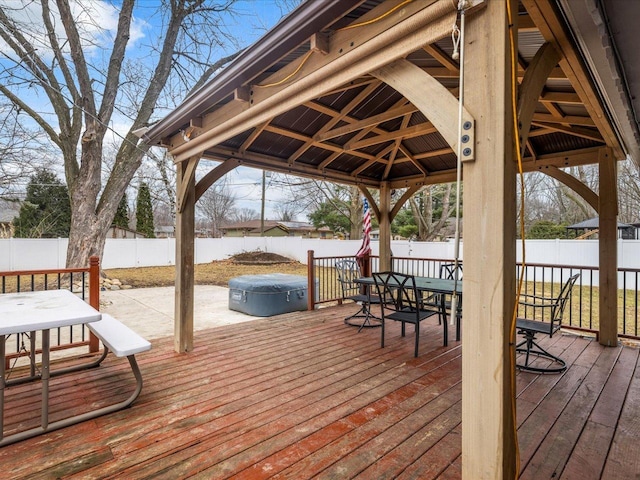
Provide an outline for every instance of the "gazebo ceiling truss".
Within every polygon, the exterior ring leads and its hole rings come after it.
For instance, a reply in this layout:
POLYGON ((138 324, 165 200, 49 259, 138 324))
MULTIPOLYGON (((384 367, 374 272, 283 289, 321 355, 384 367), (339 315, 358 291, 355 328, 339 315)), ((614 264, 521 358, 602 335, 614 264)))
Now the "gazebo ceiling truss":
MULTIPOLYGON (((224 162, 224 166, 212 170, 196 187, 196 199, 221 175, 240 165, 376 189, 384 182, 394 189, 455 181, 457 129, 458 63, 453 57, 451 30, 457 14, 451 0, 410 2, 392 1, 343 2, 345 14, 324 20, 326 25, 248 78, 238 75, 232 82, 222 83, 209 97, 203 94, 194 108, 180 108, 148 133, 146 139, 166 146, 178 162, 203 158, 224 162), (398 69, 414 70, 414 85, 401 85, 407 77, 394 75, 398 69), (350 9, 348 3, 360 5, 350 9)), ((563 181, 568 180, 556 168, 597 163, 601 148, 612 147, 616 158, 624 158, 622 147, 612 128, 585 69, 566 34, 558 26, 552 6, 547 1, 522 0, 518 19, 518 57, 519 107, 524 171, 542 170, 563 181)), ((471 121, 483 112, 466 112, 466 119, 471 121)), ((475 0, 475 8, 482 8, 483 1, 475 0)), ((473 134, 467 140, 472 153, 473 134)), ((469 83, 478 72, 469 72, 469 83)))

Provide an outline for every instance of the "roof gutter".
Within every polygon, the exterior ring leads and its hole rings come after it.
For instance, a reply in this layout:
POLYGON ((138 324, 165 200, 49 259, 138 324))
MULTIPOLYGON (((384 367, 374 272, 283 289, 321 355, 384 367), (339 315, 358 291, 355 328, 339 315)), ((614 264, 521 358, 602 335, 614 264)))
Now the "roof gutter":
POLYGON ((324 29, 335 20, 340 18, 363 2, 363 0, 331 0, 315 1, 311 0, 301 4, 258 41, 246 50, 218 75, 189 97, 172 112, 158 123, 142 134, 141 138, 146 144, 157 145, 166 136, 173 134, 192 119, 220 101, 240 86, 246 84, 292 50, 309 39, 311 35, 324 29))

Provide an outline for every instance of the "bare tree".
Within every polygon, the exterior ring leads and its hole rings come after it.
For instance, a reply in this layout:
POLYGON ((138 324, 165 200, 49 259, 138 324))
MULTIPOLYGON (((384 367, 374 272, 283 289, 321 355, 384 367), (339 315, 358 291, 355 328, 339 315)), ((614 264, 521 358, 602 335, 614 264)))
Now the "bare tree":
POLYGON ((344 218, 346 226, 344 233, 349 235, 351 239, 360 239, 362 235, 363 208, 362 195, 357 187, 340 185, 334 183, 303 179, 284 175, 276 175, 272 183, 289 190, 289 202, 282 202, 282 209, 286 205, 289 212, 297 214, 304 212, 316 212, 320 210, 330 210, 344 218))
POLYGON ((440 185, 429 185, 423 188, 413 196, 409 200, 410 207, 418 228, 417 239, 421 241, 429 241, 433 240, 439 236, 454 212, 452 206, 452 183, 440 185))
POLYGON ((34 174, 36 169, 44 165, 48 156, 52 150, 50 144, 43 142, 37 131, 22 124, 18 121, 19 111, 12 105, 0 106, 0 196, 7 198, 15 198, 26 185, 28 178, 34 174))
POLYGON ((248 208, 240 208, 238 209, 234 209, 229 219, 230 221, 239 223, 260 219, 260 214, 256 211, 252 209, 248 208))
POLYGON ((274 210, 276 218, 274 220, 282 221, 286 222, 295 221, 299 209, 293 203, 289 202, 280 202, 275 206, 274 210))
POLYGON ((640 165, 634 163, 630 158, 620 163, 618 179, 619 197, 619 202, 620 206, 619 217, 620 221, 627 223, 635 223, 640 222, 640 165))
POLYGON ((203 217, 203 220, 209 224, 213 237, 221 236, 221 232, 220 228, 232 217, 234 211, 235 197, 230 191, 224 177, 223 179, 217 182, 213 185, 202 195, 197 203, 196 207, 203 217))
POLYGON ((136 0, 121 0, 117 10, 107 2, 52 0, 31 1, 21 0, 0 6, 0 37, 5 45, 3 67, 0 71, 0 94, 20 112, 21 123, 36 125, 56 148, 63 161, 65 176, 72 204, 72 215, 67 262, 68 267, 86 265, 89 255, 102 255, 106 233, 114 218, 120 199, 149 149, 149 145, 138 145, 138 139, 133 132, 150 124, 155 108, 172 105, 176 101, 162 95, 167 91, 184 93, 197 82, 213 74, 217 47, 233 42, 226 33, 223 14, 229 14, 235 0, 173 0, 165 2, 153 15, 160 26, 146 47, 145 59, 135 58, 138 50, 129 48, 131 38, 139 34, 135 29, 133 11, 136 0), (109 176, 102 184, 103 148, 112 122, 123 118, 130 125, 125 134, 119 135, 121 140, 109 176), (99 21, 106 15, 117 16, 117 27, 109 31, 99 21), (47 106, 43 110, 43 98, 47 106))

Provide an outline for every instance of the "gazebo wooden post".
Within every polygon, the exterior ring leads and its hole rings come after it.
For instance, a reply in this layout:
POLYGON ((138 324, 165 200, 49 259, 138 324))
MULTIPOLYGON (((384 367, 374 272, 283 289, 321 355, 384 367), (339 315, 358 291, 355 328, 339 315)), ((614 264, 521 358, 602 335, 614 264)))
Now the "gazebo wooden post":
MULTIPOLYGON (((507 23, 507 2, 490 0, 483 11, 467 19, 465 49, 466 78, 464 95, 466 107, 476 118, 476 161, 464 163, 464 227, 465 231, 463 316, 464 328, 462 339, 462 478, 467 479, 513 479, 516 471, 516 439, 510 354, 510 326, 515 298, 516 177, 511 100, 512 90, 510 78, 511 59, 507 23)), ((518 1, 510 0, 513 13, 517 15, 518 1)))
POLYGON ((599 260, 599 343, 606 346, 616 346, 618 342, 617 276, 617 188, 616 161, 611 149, 602 149, 599 158, 599 260))
POLYGON ((195 247, 194 243, 195 225, 195 171, 199 158, 194 157, 186 161, 181 162, 176 165, 177 171, 177 204, 176 227, 176 275, 174 333, 174 348, 176 352, 181 353, 193 350, 194 329, 193 324, 194 280, 194 259, 195 247))
POLYGON ((391 229, 390 225, 391 199, 391 190, 388 182, 382 182, 380 186, 379 219, 379 271, 388 271, 392 269, 391 258, 391 229))

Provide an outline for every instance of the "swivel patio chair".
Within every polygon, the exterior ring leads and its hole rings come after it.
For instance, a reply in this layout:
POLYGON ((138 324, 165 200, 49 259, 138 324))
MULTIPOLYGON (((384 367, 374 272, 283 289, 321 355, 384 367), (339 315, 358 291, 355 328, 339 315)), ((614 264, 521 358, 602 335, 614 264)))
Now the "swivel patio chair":
POLYGON ((401 335, 405 337, 405 324, 409 323, 415 325, 415 344, 414 357, 418 357, 420 330, 420 322, 425 319, 437 314, 437 310, 425 309, 420 295, 416 287, 415 276, 392 272, 383 272, 381 273, 372 273, 381 305, 381 347, 384 347, 385 335, 385 320, 392 320, 401 322, 401 335), (385 312, 388 308, 390 313, 385 312))
POLYGON ((356 261, 351 259, 345 259, 334 262, 338 281, 342 287, 342 300, 351 300, 361 305, 360 310, 344 319, 345 324, 359 327, 358 332, 363 328, 380 326, 380 322, 372 323, 370 319, 380 319, 371 312, 371 305, 380 303, 379 297, 371 294, 371 286, 364 286, 354 281, 362 276, 360 269, 356 261), (353 320, 359 318, 364 319, 361 323, 353 320))
POLYGON ((551 336, 560 329, 563 315, 573 287, 580 274, 575 274, 566 281, 557 297, 546 297, 535 295, 521 295, 520 305, 524 306, 525 316, 534 318, 517 318, 516 325, 518 334, 524 335, 524 339, 516 345, 516 352, 524 354, 525 358, 524 364, 517 363, 517 367, 521 370, 537 373, 560 373, 566 370, 566 362, 559 357, 550 353, 538 344, 535 337, 537 333, 551 336), (537 366, 531 364, 538 356, 552 361, 549 367, 537 366), (531 311, 534 315, 526 315, 531 311))

